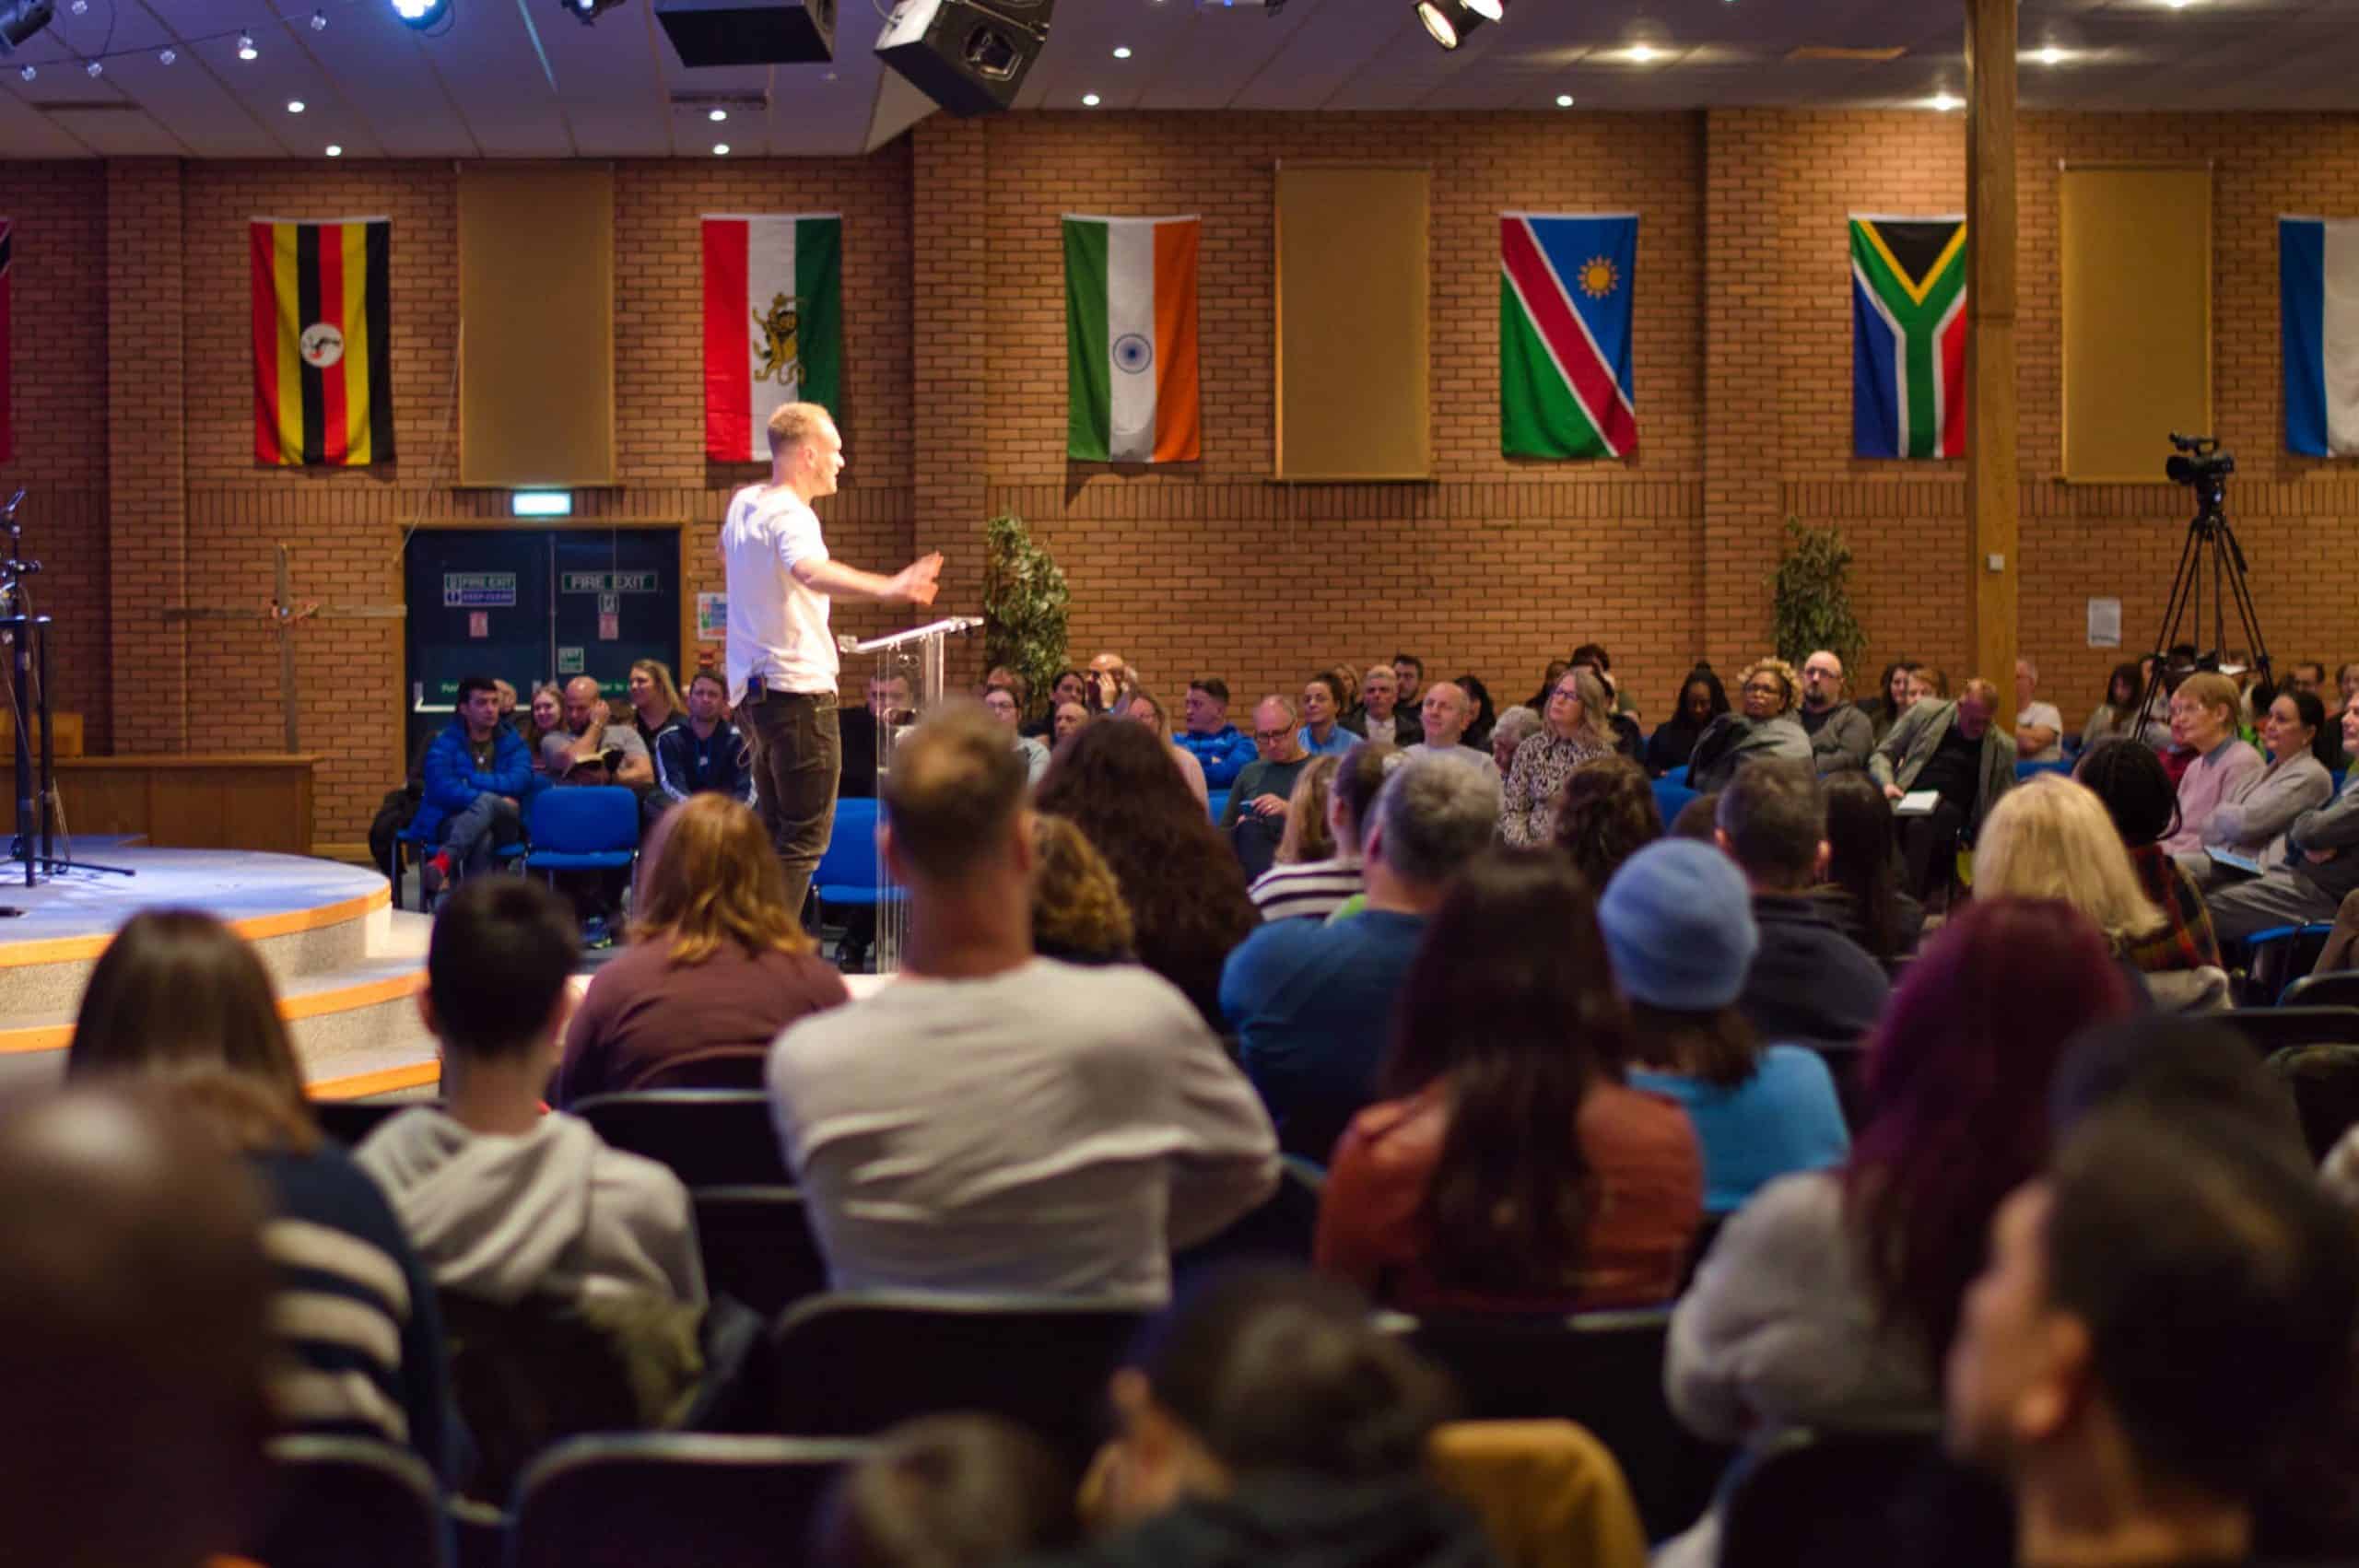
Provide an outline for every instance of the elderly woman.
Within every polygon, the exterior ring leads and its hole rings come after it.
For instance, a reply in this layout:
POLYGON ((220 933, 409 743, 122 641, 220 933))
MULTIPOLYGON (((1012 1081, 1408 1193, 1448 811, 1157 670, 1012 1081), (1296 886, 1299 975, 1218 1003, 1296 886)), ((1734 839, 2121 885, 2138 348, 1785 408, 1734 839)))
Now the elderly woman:
POLYGON ((2209 884, 2217 870, 2208 852, 2212 848, 2255 859, 2266 866, 2281 863, 2285 854, 2281 837, 2297 816, 2330 802, 2334 788, 2328 766, 2326 713, 2320 699, 2313 693, 2288 688, 2275 696, 2264 713, 2261 730, 2269 758, 2266 766, 2229 787, 2202 829, 2202 850, 2180 854, 2179 864, 2199 886, 2209 884))
POLYGON ((1496 720, 1488 743, 1497 769, 1503 778, 1509 773, 1516 750, 1523 741, 1538 731, 1542 723, 1539 712, 1532 707, 1520 704, 1510 707, 1496 720))
POLYGON ((1547 845, 1553 841, 1557 796, 1575 768, 1583 763, 1614 755, 1614 741, 1607 726, 1611 699, 1594 669, 1585 665, 1567 669, 1551 689, 1540 729, 1517 746, 1507 776, 1500 828, 1506 844, 1520 848, 1547 845))
POLYGON ((1754 662, 1740 678, 1740 710, 1715 718, 1697 741, 1691 759, 1688 784, 1701 792, 1723 790, 1743 766, 1765 759, 1798 761, 1807 766, 1812 763, 1811 739, 1794 715, 1801 685, 1793 669, 1780 659, 1767 658, 1754 662))
POLYGON ((2239 694, 2232 678, 2215 672, 2199 671, 2184 678, 2172 696, 2169 709, 2172 741, 2192 755, 2177 784, 2178 827, 2160 840, 2165 852, 2175 856, 2201 853, 2207 841, 2206 830, 2221 804, 2263 773, 2266 766, 2259 754, 2238 736, 2236 725, 2239 694))

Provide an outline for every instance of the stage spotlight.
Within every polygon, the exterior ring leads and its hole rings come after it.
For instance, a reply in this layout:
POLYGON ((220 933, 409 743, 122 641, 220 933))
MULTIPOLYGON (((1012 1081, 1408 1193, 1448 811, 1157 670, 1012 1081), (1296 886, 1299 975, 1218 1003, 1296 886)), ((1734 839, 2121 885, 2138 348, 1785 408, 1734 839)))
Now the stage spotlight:
POLYGON ((0 0, 0 59, 12 55, 19 46, 50 24, 54 15, 53 0, 0 0))
POLYGON ((1447 50, 1455 50, 1473 30, 1482 25, 1485 18, 1466 0, 1419 0, 1415 9, 1419 18, 1437 43, 1447 50))
POLYGON ((448 16, 451 0, 391 0, 392 6, 397 18, 406 26, 415 29, 425 30, 435 27, 448 16))

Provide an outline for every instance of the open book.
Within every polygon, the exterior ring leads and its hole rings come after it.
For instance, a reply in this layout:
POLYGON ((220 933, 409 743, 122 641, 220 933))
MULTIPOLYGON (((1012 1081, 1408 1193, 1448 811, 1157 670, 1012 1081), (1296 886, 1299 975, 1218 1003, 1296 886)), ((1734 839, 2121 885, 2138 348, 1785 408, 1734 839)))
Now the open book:
POLYGON ((2263 875, 2263 867, 2258 859, 2216 847, 2211 847, 2206 849, 2207 856, 2217 865, 2249 876, 2263 875))
POLYGON ((1930 815, 1940 802, 1939 791, 1927 790, 1908 792, 1894 804, 1894 815, 1903 817, 1930 815))

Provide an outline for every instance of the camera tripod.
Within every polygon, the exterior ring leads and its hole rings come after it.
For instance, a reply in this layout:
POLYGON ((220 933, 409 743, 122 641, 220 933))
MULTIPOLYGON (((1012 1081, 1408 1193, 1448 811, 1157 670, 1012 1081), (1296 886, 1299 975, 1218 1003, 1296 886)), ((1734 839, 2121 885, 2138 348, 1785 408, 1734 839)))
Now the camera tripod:
POLYGON ((2196 457, 2173 456, 2167 471, 2171 478, 2189 484, 2196 490, 2198 509, 2190 523, 2152 656, 2152 672, 2142 688, 2136 711, 2141 721, 2168 714, 2155 712, 2171 649, 2191 642, 2199 645, 2195 667, 2217 670, 2230 649, 2225 627, 2231 605, 2261 682, 2272 681, 2271 662, 2248 584, 2248 563, 2224 509, 2225 475, 2233 470, 2233 459, 2218 453, 2216 439, 2172 436, 2173 442, 2196 457), (2210 578, 2210 642, 2208 649, 2200 646, 2205 628, 2207 570, 2210 578), (2192 635, 2180 636, 2183 624, 2192 635))
POLYGON ((33 614, 27 579, 41 571, 41 564, 23 556, 22 529, 15 515, 27 492, 20 487, 0 509, 0 529, 6 532, 6 554, 0 556, 0 634, 7 634, 11 642, 8 690, 13 716, 16 828, 8 860, 23 863, 23 886, 35 887, 39 874, 75 870, 133 876, 133 870, 73 860, 54 854, 54 763, 47 673, 48 634, 53 618, 33 614), (35 767, 33 731, 36 718, 39 731, 38 773, 35 767))

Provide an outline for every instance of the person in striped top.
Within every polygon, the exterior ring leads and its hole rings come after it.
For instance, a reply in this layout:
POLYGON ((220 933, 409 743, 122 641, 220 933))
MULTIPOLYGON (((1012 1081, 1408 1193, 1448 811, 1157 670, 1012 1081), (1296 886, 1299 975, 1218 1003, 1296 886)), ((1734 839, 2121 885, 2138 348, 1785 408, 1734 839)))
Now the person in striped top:
POLYGON ((1256 880, 1249 890, 1265 922, 1290 918, 1325 918, 1365 891, 1361 847, 1367 813, 1385 778, 1406 759, 1403 751, 1381 743, 1364 741, 1340 758, 1317 758, 1297 781, 1291 798, 1286 841, 1280 846, 1280 863, 1256 880), (1297 848, 1290 863, 1286 846, 1322 842, 1331 852, 1318 859, 1315 850, 1297 848), (1317 822, 1320 830, 1314 836, 1310 823, 1317 822))

